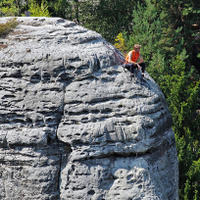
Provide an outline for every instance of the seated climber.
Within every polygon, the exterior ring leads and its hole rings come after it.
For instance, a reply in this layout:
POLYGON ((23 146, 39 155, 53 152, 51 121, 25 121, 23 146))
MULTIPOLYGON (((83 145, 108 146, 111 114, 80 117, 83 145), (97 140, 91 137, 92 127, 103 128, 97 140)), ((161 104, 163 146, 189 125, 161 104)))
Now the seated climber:
POLYGON ((141 67, 142 75, 144 78, 145 66, 145 62, 144 64, 143 59, 140 53, 140 49, 141 45, 137 44, 134 45, 134 50, 131 50, 127 55, 125 59, 125 62, 123 66, 131 72, 131 76, 134 77, 134 69, 138 68, 139 70, 141 67))

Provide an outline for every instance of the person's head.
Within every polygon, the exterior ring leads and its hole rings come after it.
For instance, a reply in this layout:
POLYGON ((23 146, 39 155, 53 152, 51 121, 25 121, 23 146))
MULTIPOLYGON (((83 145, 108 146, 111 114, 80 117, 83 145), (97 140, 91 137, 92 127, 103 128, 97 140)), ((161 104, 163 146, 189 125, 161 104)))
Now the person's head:
POLYGON ((137 44, 134 45, 134 50, 137 52, 141 51, 140 50, 141 45, 137 44))

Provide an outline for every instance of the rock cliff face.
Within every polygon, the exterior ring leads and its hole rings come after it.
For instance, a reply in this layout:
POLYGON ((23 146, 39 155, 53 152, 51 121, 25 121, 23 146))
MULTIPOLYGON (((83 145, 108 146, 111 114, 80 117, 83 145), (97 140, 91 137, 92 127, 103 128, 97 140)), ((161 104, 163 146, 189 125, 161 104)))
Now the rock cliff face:
MULTIPOLYGON (((6 37, 0 39, 1 46, 0 55, 0 199, 9 200, 106 200, 178 200, 178 164, 174 136, 171 126, 171 118, 163 95, 154 81, 146 73, 147 83, 142 85, 131 81, 128 72, 124 72, 121 65, 123 57, 112 45, 108 43, 97 33, 86 29, 72 22, 57 18, 23 18, 17 18, 19 24, 15 30, 6 37)), ((5 23, 9 18, 1 18, 0 23, 5 23)))

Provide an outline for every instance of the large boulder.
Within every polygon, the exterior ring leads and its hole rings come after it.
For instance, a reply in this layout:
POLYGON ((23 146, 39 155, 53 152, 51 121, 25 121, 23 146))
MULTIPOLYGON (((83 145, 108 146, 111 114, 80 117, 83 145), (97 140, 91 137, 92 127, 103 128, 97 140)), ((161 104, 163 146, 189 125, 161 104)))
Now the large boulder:
MULTIPOLYGON (((99 34, 77 25, 73 22, 57 18, 49 18, 19 17, 17 27, 5 37, 0 39, 0 168, 0 199, 5 200, 76 200, 80 199, 91 200, 178 200, 178 165, 174 134, 171 128, 172 120, 163 94, 151 77, 145 72, 146 82, 133 82, 130 78, 129 73, 122 69, 123 56, 99 34)), ((5 23, 10 18, 1 18, 0 23, 5 23)))

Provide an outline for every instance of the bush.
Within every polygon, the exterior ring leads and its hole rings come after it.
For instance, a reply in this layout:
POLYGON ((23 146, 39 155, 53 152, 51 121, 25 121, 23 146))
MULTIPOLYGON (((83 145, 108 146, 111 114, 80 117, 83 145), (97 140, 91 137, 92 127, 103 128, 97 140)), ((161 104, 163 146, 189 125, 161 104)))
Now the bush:
POLYGON ((120 33, 116 36, 114 45, 119 51, 123 52, 124 56, 126 53, 126 49, 125 40, 123 36, 123 33, 120 33))

